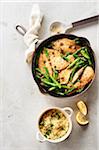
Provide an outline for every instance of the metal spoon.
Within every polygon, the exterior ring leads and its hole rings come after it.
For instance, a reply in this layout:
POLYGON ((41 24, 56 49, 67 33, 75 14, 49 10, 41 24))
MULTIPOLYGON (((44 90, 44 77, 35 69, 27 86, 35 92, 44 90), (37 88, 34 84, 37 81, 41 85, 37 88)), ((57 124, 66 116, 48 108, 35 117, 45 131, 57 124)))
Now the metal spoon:
POLYGON ((94 15, 96 16, 91 16, 91 17, 80 20, 66 25, 67 24, 62 23, 57 21, 52 23, 50 26, 50 31, 52 35, 55 34, 62 33, 66 33, 74 29, 78 29, 76 28, 83 26, 81 25, 87 24, 93 22, 95 22, 99 20, 99 15, 94 15))

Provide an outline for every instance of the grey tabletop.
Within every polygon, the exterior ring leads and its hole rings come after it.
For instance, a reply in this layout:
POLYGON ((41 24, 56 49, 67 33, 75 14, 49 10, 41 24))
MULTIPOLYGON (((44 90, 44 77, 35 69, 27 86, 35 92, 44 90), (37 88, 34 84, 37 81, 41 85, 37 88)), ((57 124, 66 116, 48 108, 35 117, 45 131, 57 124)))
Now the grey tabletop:
MULTIPOLYGON (((3 150, 53 150, 51 149, 58 150, 98 150, 98 141, 97 143, 98 135, 98 131, 97 126, 99 126, 99 120, 97 119, 99 114, 98 106, 99 104, 99 94, 98 96, 99 88, 99 79, 97 75, 95 81, 89 90, 85 93, 75 99, 63 99, 61 98, 57 99, 42 95, 39 91, 33 79, 30 67, 25 63, 24 58, 24 54, 27 47, 25 45, 21 36, 16 32, 15 28, 16 24, 23 24, 28 29, 28 19, 33 3, 31 2, 14 2, 5 3, 0 3, 0 9, 1 13, 0 26, 1 29, 0 34, 0 87, 0 149, 3 150), (46 142, 40 143, 36 140, 37 126, 37 119, 40 112, 45 108, 49 106, 57 106, 62 107, 69 106, 73 108, 76 113, 76 102, 81 99, 83 99, 87 103, 89 112, 89 118, 90 122, 87 127, 82 127, 77 124, 75 120, 75 112, 72 118, 73 122, 73 130, 69 138, 63 142, 58 144, 53 144, 46 142)), ((86 12, 88 15, 88 11, 97 9, 97 3, 89 2, 82 2, 52 3, 47 3, 39 3, 41 9, 44 14, 44 18, 42 26, 40 33, 40 38, 43 39, 50 35, 49 30, 49 26, 52 22, 56 20, 64 22, 75 21, 79 19, 83 16, 87 17, 86 12)), ((97 74, 99 71, 99 40, 99 33, 98 24, 92 24, 92 25, 81 28, 72 32, 72 34, 88 38, 94 51, 95 51, 97 63, 97 74)))

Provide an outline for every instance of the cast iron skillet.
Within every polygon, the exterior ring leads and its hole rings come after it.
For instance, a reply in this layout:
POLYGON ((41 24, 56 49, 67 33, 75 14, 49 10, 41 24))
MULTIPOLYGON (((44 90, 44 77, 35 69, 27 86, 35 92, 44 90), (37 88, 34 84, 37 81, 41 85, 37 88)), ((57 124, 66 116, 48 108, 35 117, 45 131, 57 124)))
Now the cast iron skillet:
POLYGON ((56 40, 64 38, 67 38, 72 40, 76 38, 79 38, 80 42, 81 47, 82 46, 86 46, 87 47, 90 54, 90 55, 92 62, 94 71, 95 73, 95 60, 94 53, 90 45, 90 43, 86 38, 82 37, 78 37, 74 35, 70 34, 58 34, 53 36, 52 36, 48 38, 39 44, 36 49, 33 55, 32 62, 32 71, 33 77, 38 86, 40 91, 42 92, 40 93, 47 94, 48 94, 55 97, 70 97, 78 95, 86 91, 91 85, 94 79, 89 83, 86 85, 83 91, 79 93, 75 93, 67 96, 65 95, 61 96, 57 94, 52 91, 47 91, 49 90, 45 87, 44 87, 40 84, 40 80, 36 78, 36 69, 38 66, 38 60, 41 52, 43 48, 43 47, 47 47, 50 43, 56 40))

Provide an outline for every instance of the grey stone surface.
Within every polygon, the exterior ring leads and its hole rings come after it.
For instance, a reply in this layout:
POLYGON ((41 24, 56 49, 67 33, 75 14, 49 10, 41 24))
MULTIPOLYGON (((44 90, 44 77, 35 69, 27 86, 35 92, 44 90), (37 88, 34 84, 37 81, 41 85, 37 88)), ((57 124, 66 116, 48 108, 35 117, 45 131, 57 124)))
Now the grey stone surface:
MULTIPOLYGON (((97 143, 98 137, 99 115, 98 104, 99 106, 99 80, 98 76, 99 70, 99 32, 98 25, 94 24, 80 29, 71 33, 88 38, 91 43, 91 45, 94 50, 96 55, 97 65, 97 75, 95 81, 90 89, 85 93, 79 97, 70 99, 57 99, 50 97, 42 95, 39 91, 32 77, 31 70, 29 66, 24 62, 24 54, 26 47, 23 42, 22 37, 17 33, 15 29, 15 25, 19 23, 24 25, 24 26, 28 27, 28 18, 33 3, 23 2, 18 3, 14 2, 15 3, 9 2, 11 3, 0 3, 1 18, 0 19, 0 150, 53 150, 51 149, 58 150, 98 150, 98 146, 97 143), (89 116, 90 124, 86 127, 82 127, 77 124, 75 120, 75 113, 72 118, 73 122, 73 129, 72 133, 69 138, 60 144, 40 143, 36 140, 37 124, 37 119, 40 112, 45 108, 49 106, 57 106, 62 107, 69 106, 73 108, 76 113, 76 109, 75 102, 80 99, 85 100, 88 105, 89 112, 89 116)), ((89 10, 96 9, 98 3, 90 3, 78 2, 74 3, 69 2, 67 3, 40 3, 41 10, 42 10, 45 16, 40 34, 40 39, 45 38, 49 36, 49 26, 53 21, 58 20, 65 22, 68 21, 72 21, 76 20, 88 12, 89 10)))

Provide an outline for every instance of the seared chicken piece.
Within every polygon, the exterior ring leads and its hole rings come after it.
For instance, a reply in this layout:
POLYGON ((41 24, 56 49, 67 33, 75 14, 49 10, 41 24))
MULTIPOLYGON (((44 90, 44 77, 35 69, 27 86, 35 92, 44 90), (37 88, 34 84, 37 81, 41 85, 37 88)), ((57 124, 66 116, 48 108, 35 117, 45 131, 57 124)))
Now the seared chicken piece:
POLYGON ((80 82, 75 83, 75 85, 73 85, 79 89, 82 88, 91 81, 94 77, 94 71, 92 67, 88 66, 89 67, 86 67, 81 77, 80 82))
POLYGON ((72 83, 74 83, 79 77, 82 73, 84 69, 84 67, 83 67, 79 69, 75 74, 72 80, 72 83))
POLYGON ((53 43, 53 48, 59 51, 64 54, 66 54, 66 52, 74 53, 76 51, 80 48, 80 46, 76 44, 74 40, 66 39, 68 38, 62 38, 64 39, 60 39, 54 42, 53 43))
POLYGON ((60 52, 57 51, 52 49, 50 49, 48 50, 49 56, 49 57, 51 64, 52 68, 57 70, 61 70, 66 68, 69 64, 69 62, 68 62, 62 58, 60 52))
POLYGON ((39 58, 38 65, 40 69, 44 72, 45 72, 44 66, 47 67, 50 74, 51 76, 53 72, 53 70, 51 69, 61 70, 66 68, 69 64, 69 62, 68 62, 62 58, 60 52, 59 52, 55 50, 46 48, 47 52, 48 52, 48 56, 47 57, 44 51, 42 52, 44 53, 41 53, 39 58))
POLYGON ((47 56, 43 53, 44 54, 41 53, 39 58, 38 65, 41 70, 41 71, 45 73, 44 65, 46 67, 47 67, 48 70, 50 75, 52 75, 53 71, 52 73, 52 68, 50 62, 50 60, 49 62, 47 56))
POLYGON ((72 71, 72 69, 64 69, 66 70, 62 70, 59 74, 60 83, 63 84, 67 84, 69 80, 70 75, 72 71))
POLYGON ((88 66, 85 68, 83 75, 82 73, 81 82, 83 82, 85 84, 90 82, 94 77, 94 71, 92 67, 88 66))
POLYGON ((68 62, 61 58, 63 57, 59 56, 57 57, 53 57, 53 59, 51 59, 52 68, 57 70, 61 70, 66 68, 69 64, 68 62))

